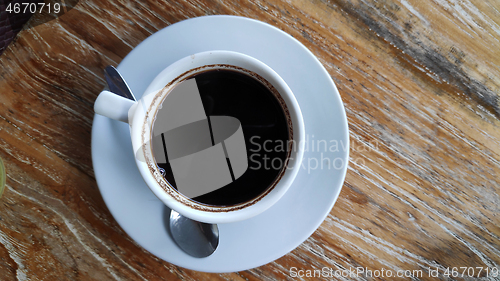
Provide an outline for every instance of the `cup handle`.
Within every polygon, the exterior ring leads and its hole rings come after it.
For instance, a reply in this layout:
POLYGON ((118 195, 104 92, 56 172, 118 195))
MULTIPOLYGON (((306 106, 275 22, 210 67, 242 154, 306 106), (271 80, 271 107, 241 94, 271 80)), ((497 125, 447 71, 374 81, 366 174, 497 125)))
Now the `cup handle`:
POLYGON ((118 95, 109 91, 103 90, 99 95, 96 100, 94 104, 94 110, 97 114, 116 120, 123 122, 128 123, 129 120, 128 115, 129 110, 136 102, 118 95))

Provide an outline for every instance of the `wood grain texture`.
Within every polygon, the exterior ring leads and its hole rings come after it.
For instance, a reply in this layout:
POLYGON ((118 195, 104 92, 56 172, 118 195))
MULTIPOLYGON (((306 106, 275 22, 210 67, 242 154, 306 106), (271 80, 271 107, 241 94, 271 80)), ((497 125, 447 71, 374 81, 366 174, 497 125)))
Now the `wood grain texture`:
POLYGON ((499 267, 500 257, 500 2, 491 0, 355 0, 322 1, 318 0, 262 1, 114 1, 82 0, 60 17, 47 21, 49 15, 37 14, 0 57, 0 155, 4 160, 7 172, 7 188, 0 202, 0 280, 398 280, 394 278, 360 276, 356 278, 291 277, 290 268, 313 270, 325 267, 336 269, 362 267, 372 270, 423 270, 423 276, 414 280, 449 280, 443 273, 449 267, 499 267), (108 64, 117 65, 136 45, 159 29, 187 18, 215 14, 227 14, 251 17, 271 24, 294 36, 316 55, 335 81, 344 102, 349 122, 351 145, 350 164, 343 189, 335 206, 319 229, 297 249, 274 262, 248 271, 226 274, 209 274, 184 269, 160 260, 143 250, 122 231, 108 211, 97 188, 91 164, 90 135, 94 100, 104 85, 102 70, 108 64), (428 267, 439 268, 439 278, 428 278, 428 267))

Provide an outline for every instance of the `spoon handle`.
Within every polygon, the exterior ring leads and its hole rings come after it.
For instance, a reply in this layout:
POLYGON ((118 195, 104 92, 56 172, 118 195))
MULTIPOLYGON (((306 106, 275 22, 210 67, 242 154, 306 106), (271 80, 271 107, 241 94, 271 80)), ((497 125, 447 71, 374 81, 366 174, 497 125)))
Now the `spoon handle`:
POLYGON ((110 65, 105 68, 104 72, 106 81, 109 87, 110 91, 114 93, 134 101, 136 101, 135 97, 134 96, 129 87, 121 75, 117 70, 116 68, 110 65))

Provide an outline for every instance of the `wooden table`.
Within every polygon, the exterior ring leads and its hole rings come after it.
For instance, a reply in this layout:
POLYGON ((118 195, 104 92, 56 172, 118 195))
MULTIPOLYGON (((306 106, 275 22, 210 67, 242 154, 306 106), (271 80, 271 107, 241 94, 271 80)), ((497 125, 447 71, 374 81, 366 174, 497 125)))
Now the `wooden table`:
POLYGON ((486 268, 491 279, 500 261, 500 2, 492 0, 356 0, 321 1, 317 0, 263 1, 131 1, 67 0, 67 13, 49 22, 43 14, 37 14, 0 57, 0 155, 4 160, 7 172, 7 188, 0 202, 0 280, 332 280, 336 279, 389 280, 387 273, 412 275, 415 280, 432 280, 437 271, 441 280, 447 280, 447 274, 460 281, 463 271, 486 277, 486 268), (108 211, 98 190, 92 167, 90 139, 94 100, 105 84, 102 70, 107 64, 116 65, 140 42, 159 29, 188 18, 214 14, 227 14, 251 17, 271 24, 294 36, 316 55, 335 81, 344 102, 349 123, 351 143, 350 165, 340 197, 321 227, 297 249, 272 263, 252 270, 228 274, 209 274, 184 269, 158 259, 141 248, 122 231, 108 211), (335 270, 358 268, 372 271, 372 276, 330 278, 305 276, 323 268, 335 270))

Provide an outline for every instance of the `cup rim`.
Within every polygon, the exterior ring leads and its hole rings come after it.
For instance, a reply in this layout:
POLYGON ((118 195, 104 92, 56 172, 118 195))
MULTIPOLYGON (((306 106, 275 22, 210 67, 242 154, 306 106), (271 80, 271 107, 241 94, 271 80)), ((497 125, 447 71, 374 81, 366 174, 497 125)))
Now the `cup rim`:
MULTIPOLYGON (((273 187, 268 187, 264 193, 253 199, 234 206, 211 206, 200 203, 186 197, 179 192, 172 188, 165 188, 162 184, 168 184, 158 170, 156 166, 147 161, 149 157, 153 158, 152 153, 148 156, 148 148, 136 152, 140 157, 136 157, 136 163, 143 178, 154 194, 167 206, 185 216, 198 221, 212 223, 223 223, 237 221, 249 218, 264 211, 278 201, 288 189, 299 170, 303 155, 305 134, 303 118, 298 104, 291 90, 285 82, 273 69, 256 59, 247 55, 231 51, 216 50, 199 53, 185 57, 175 62, 160 72, 147 88, 139 103, 144 102, 146 106, 145 110, 135 111, 131 124, 131 134, 133 142, 147 143, 144 138, 147 134, 148 138, 151 132, 150 114, 155 115, 158 108, 169 91, 168 85, 174 86, 180 81, 191 75, 201 72, 196 70, 200 66, 229 65, 249 71, 258 75, 275 88, 283 103, 282 107, 286 112, 290 133, 292 142, 298 143, 296 151, 289 149, 287 163, 276 180, 272 183, 273 187), (143 157, 146 162, 139 161, 143 157)), ((134 145, 134 148, 143 146, 134 145)))

